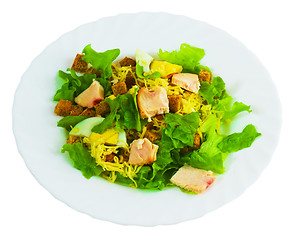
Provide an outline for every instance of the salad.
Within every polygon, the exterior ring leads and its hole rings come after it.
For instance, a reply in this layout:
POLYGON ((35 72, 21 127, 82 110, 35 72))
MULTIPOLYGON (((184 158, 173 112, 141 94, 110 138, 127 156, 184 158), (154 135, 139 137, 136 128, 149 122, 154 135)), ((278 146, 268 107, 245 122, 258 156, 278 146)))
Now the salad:
POLYGON ((184 192, 201 193, 214 183, 216 176, 225 172, 224 162, 229 153, 235 152, 250 147, 257 137, 261 135, 252 124, 245 126, 242 132, 227 134, 222 130, 230 125, 231 121, 241 112, 251 112, 250 106, 234 100, 227 92, 222 78, 213 74, 209 67, 199 64, 205 53, 203 49, 182 43, 179 50, 171 52, 159 49, 158 59, 139 49, 135 51, 135 56, 126 57, 119 61, 115 61, 120 54, 120 49, 113 49, 102 52, 97 52, 89 45, 85 46, 81 54, 77 54, 70 68, 65 71, 60 70, 58 74, 58 82, 61 86, 56 92, 53 99, 57 103, 53 112, 62 118, 57 122, 57 126, 65 128, 68 132, 67 141, 62 147, 62 152, 68 154, 75 168, 81 171, 84 177, 88 179, 94 176, 99 176, 111 182, 142 189, 161 190, 167 187, 178 187, 184 192))

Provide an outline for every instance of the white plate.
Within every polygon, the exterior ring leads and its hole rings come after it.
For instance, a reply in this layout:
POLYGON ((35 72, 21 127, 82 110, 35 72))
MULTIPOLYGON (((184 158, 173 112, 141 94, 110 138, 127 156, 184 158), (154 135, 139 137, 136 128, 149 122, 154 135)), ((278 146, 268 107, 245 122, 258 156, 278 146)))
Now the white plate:
POLYGON ((218 208, 242 194, 259 176, 270 160, 278 141, 281 123, 281 115, 280 104, 276 89, 268 73, 254 54, 249 51, 245 46, 225 32, 210 25, 183 16, 179 16, 163 13, 140 13, 136 14, 125 14, 101 19, 95 22, 83 25, 73 31, 65 34, 46 48, 31 64, 23 76, 15 95, 13 110, 13 128, 19 151, 25 161, 27 166, 38 182, 54 196, 74 209, 96 218, 122 224, 128 224, 150 226, 161 224, 171 224, 199 217, 218 208), (239 119, 235 121, 233 131, 240 131, 248 123, 253 123, 263 135, 255 141, 252 147, 233 154, 226 163, 226 173, 219 176, 214 185, 203 194, 197 195, 189 195, 182 192, 177 188, 156 192, 147 192, 117 185, 95 177, 88 180, 83 177, 80 171, 73 168, 65 156, 60 150, 65 141, 64 130, 56 127, 57 118, 53 113, 55 103, 51 101, 56 89, 56 76, 59 69, 64 70, 71 65, 76 53, 80 53, 85 45, 91 43, 93 48, 98 51, 103 51, 114 48, 121 48, 120 58, 126 55, 133 56, 136 48, 140 48, 147 52, 157 53, 159 49, 172 50, 178 49, 183 42, 205 49, 206 55, 202 63, 210 67, 216 75, 220 75, 224 80, 231 95, 240 101, 252 105, 253 113, 249 114, 241 114, 239 119))

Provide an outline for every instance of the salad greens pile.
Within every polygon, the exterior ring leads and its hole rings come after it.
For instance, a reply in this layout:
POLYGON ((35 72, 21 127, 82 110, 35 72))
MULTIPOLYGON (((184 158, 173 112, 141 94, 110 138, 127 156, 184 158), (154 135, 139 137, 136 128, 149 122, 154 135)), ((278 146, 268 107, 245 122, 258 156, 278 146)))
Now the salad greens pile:
MULTIPOLYGON (((159 147, 156 161, 151 165, 143 165, 134 178, 137 187, 143 189, 162 189, 170 184, 170 178, 179 168, 187 164, 193 167, 212 171, 220 175, 225 172, 224 161, 228 154, 250 147, 256 138, 260 136, 254 125, 249 124, 240 132, 226 135, 221 132, 221 127, 230 123, 235 116, 242 112, 251 112, 250 106, 238 101, 233 101, 233 97, 228 94, 225 88, 225 83, 221 77, 217 76, 212 78, 212 82, 201 81, 198 94, 204 99, 202 105, 209 107, 208 115, 204 117, 204 111, 198 111, 183 115, 175 113, 165 113, 165 120, 166 127, 162 129, 161 138, 156 143, 159 147), (200 148, 194 150, 194 136, 198 130, 202 137, 200 148), (190 151, 183 151, 190 148, 190 151)), ((83 49, 83 60, 102 72, 101 77, 94 74, 87 74, 79 75, 73 70, 67 68, 67 72, 59 71, 59 79, 62 83, 61 88, 56 91, 53 100, 57 102, 61 99, 71 101, 82 92, 90 86, 94 79, 102 85, 106 96, 110 96, 112 92, 110 77, 113 75, 111 66, 120 53, 119 48, 99 53, 92 49, 90 44, 83 49)), ((113 99, 107 98, 103 101, 110 105, 110 111, 101 123, 93 127, 92 131, 101 134, 106 130, 113 127, 119 130, 133 130, 141 132, 148 119, 140 120, 136 97, 138 93, 138 87, 133 95, 128 93, 120 95, 113 99)), ((205 50, 181 43, 180 50, 171 52, 159 50, 160 59, 173 64, 182 65, 184 73, 190 73, 199 74, 202 68, 210 72, 209 68, 200 64, 200 60, 205 56, 205 50)), ((89 150, 81 142, 71 144, 65 144, 62 148, 62 152, 68 152, 75 168, 81 171, 85 178, 101 175, 105 171, 101 166, 97 165, 89 150)), ((84 120, 88 116, 66 116, 59 121, 57 125, 69 131, 78 123, 84 120)), ((116 183, 133 186, 133 180, 116 171, 116 183)), ((137 64, 136 73, 138 78, 158 78, 161 74, 143 76, 143 67, 137 64)))

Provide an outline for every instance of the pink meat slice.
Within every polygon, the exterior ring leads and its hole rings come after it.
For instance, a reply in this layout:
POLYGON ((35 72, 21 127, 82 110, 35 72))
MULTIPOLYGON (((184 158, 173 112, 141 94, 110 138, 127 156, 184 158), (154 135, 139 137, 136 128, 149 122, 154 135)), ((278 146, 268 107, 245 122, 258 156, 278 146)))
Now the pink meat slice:
POLYGON ((199 78, 198 80, 198 75, 189 73, 180 73, 178 74, 174 74, 172 77, 172 84, 180 86, 185 89, 192 92, 197 93, 198 93, 200 85, 199 78))
POLYGON ((98 81, 94 80, 93 80, 92 84, 85 90, 81 93, 75 98, 75 102, 81 106, 91 108, 98 103, 104 100, 104 90, 100 83, 98 81))
POLYGON ((170 180, 171 180, 171 182, 180 187, 193 192, 200 193, 204 192, 215 180, 215 178, 212 173, 213 172, 200 169, 194 168, 188 165, 182 167, 174 174, 170 180))
POLYGON ((154 116, 158 114, 162 114, 170 112, 169 111, 169 101, 167 97, 167 93, 165 88, 161 87, 157 87, 150 89, 144 88, 144 87, 139 90, 137 97, 137 101, 141 118, 149 118, 154 116))
POLYGON ((156 157, 158 149, 158 145, 156 145, 150 142, 147 138, 143 138, 143 139, 134 140, 131 144, 130 147, 131 147, 130 151, 129 162, 130 164, 139 166, 147 164, 150 164, 156 160, 156 157))

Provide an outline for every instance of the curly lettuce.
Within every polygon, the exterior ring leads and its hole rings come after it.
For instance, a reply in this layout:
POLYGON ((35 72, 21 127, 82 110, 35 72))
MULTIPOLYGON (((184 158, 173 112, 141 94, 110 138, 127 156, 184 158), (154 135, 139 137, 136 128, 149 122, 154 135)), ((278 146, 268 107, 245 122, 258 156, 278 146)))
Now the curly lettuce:
POLYGON ((197 71, 196 67, 199 66, 199 61, 205 56, 205 52, 204 49, 199 48, 191 46, 188 44, 185 43, 181 44, 180 49, 179 51, 174 51, 170 52, 159 49, 159 53, 158 54, 160 58, 161 59, 173 64, 181 65, 183 68, 183 72, 192 73, 196 73, 197 71))
POLYGON ((82 53, 85 55, 82 58, 85 62, 90 63, 96 70, 100 70, 102 72, 101 75, 103 78, 108 79, 110 78, 112 74, 112 70, 111 66, 113 61, 118 57, 120 53, 120 49, 114 49, 108 50, 104 52, 96 52, 96 51, 92 49, 91 44, 89 44, 83 49, 82 53))

